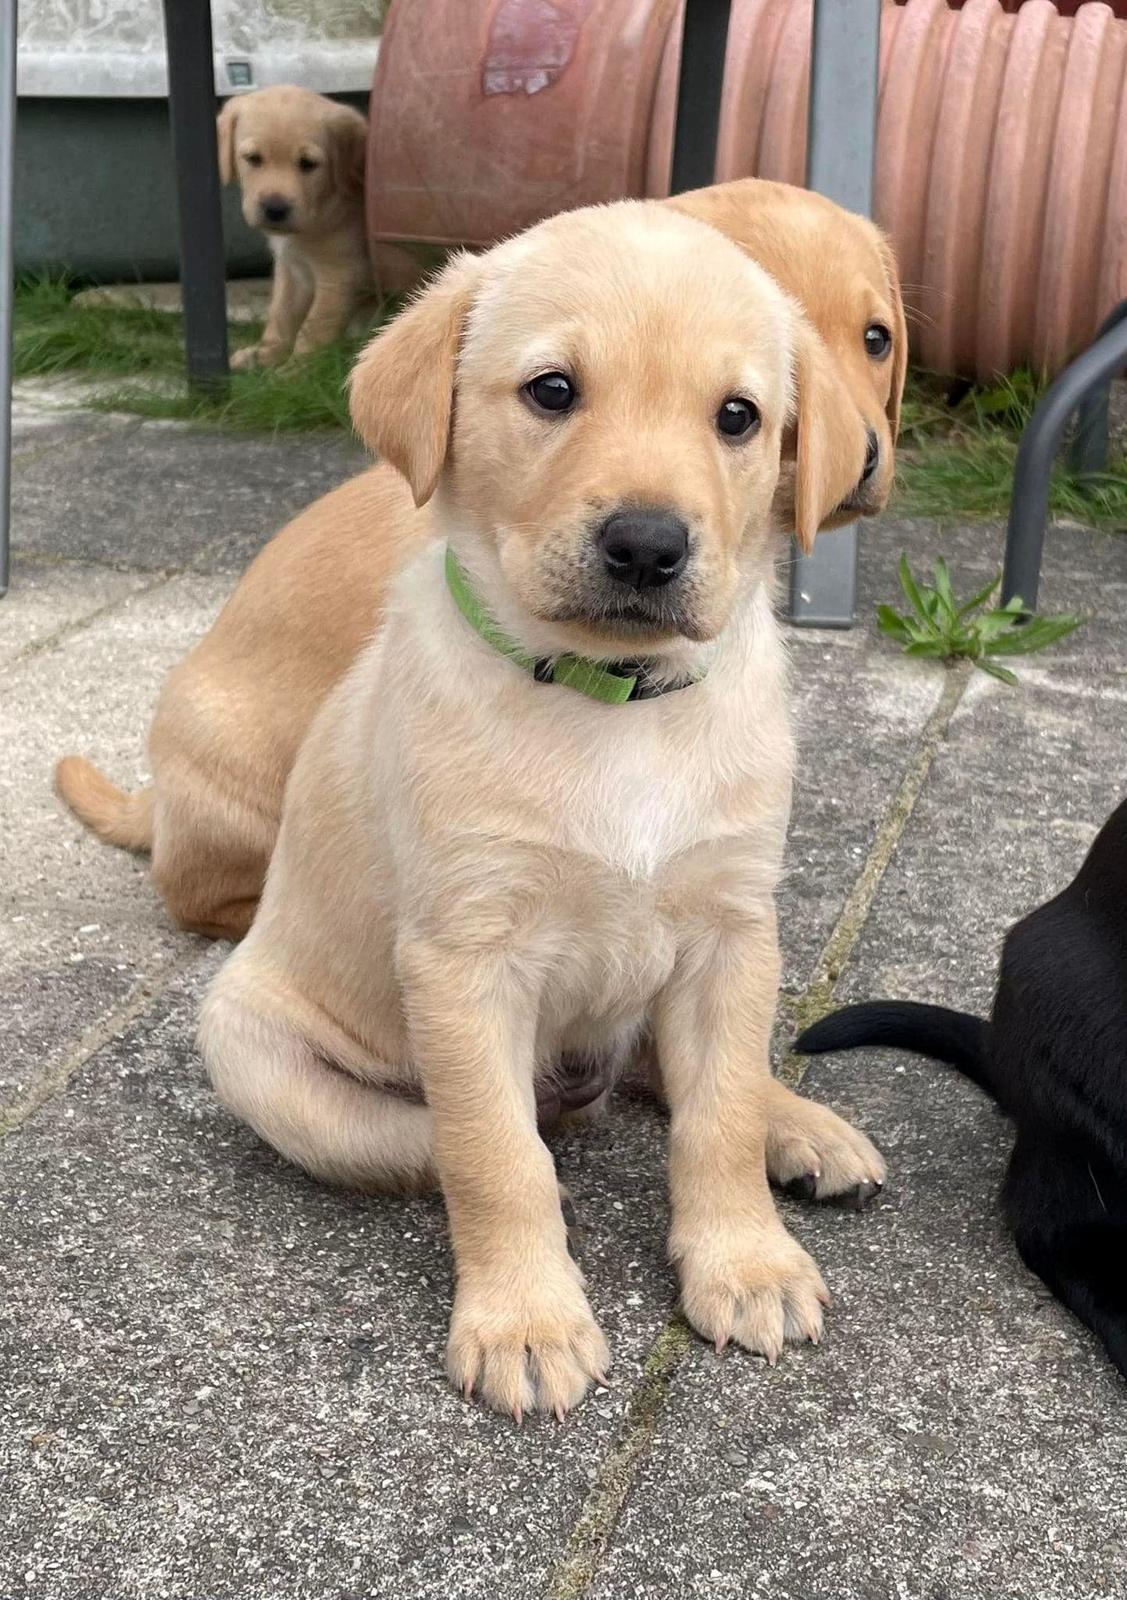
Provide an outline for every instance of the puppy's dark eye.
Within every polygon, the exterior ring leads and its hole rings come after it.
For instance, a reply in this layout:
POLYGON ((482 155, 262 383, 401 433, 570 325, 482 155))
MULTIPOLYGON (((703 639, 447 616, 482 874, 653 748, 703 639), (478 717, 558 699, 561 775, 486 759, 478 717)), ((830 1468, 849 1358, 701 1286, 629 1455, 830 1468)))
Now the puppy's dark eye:
POLYGON ((307 173, 316 170, 320 163, 315 159, 307 156, 301 156, 297 163, 300 171, 307 173))
POLYGON ((257 168, 261 166, 263 162, 263 157, 258 153, 246 153, 243 158, 248 166, 257 168))
POLYGON ((716 416, 716 425, 721 434, 730 439, 739 440, 748 438, 758 431, 761 421, 759 410, 752 401, 739 397, 731 397, 722 404, 716 416))
POLYGON ((572 380, 564 373, 554 370, 539 375, 525 385, 524 391, 536 407, 544 411, 557 414, 566 412, 572 408, 578 398, 578 392, 572 380))
POLYGON ((886 326, 878 322, 873 322, 865 329, 864 340, 866 353, 874 360, 882 360, 887 356, 892 346, 892 334, 886 326))

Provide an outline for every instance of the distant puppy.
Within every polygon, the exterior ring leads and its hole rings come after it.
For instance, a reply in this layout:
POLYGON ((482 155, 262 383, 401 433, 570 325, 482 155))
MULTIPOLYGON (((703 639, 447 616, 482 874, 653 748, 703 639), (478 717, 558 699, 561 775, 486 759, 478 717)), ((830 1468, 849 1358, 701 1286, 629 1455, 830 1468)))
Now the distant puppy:
POLYGON ((1115 1365, 1127 1377, 1127 999, 1127 808, 1124 801, 1105 824, 1075 879, 1061 894, 1019 922, 1005 939, 991 1022, 941 1007, 904 1002, 881 1002, 845 1007, 806 1030, 793 1048, 810 1054, 869 1045, 917 1050, 958 1067, 993 1098, 1016 1125, 1016 1140, 1002 1194, 1005 1215, 1025 1264, 1102 1339, 1115 1365))
POLYGON ((275 261, 273 290, 262 342, 236 352, 231 365, 238 369, 276 364, 330 344, 344 334, 360 302, 373 291, 364 229, 363 190, 367 122, 359 112, 297 86, 276 86, 229 100, 217 118, 220 171, 224 183, 241 182, 243 215, 249 226, 266 231, 275 261))

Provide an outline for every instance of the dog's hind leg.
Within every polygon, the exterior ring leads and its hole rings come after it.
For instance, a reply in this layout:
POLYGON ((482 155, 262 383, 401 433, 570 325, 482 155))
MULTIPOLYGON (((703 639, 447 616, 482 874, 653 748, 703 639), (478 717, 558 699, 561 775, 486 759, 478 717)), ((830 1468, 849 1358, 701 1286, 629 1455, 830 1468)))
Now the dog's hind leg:
MULTIPOLYGON (((1116 1242, 1107 1242, 1106 1251, 1119 1251, 1116 1257, 1109 1253, 1099 1275, 1091 1277, 1075 1270, 1066 1245, 1060 1254, 1046 1255, 1043 1240, 1031 1249, 1019 1239, 1018 1248, 1026 1265, 1038 1275, 1055 1296, 1101 1340, 1118 1371, 1127 1379, 1127 1308, 1122 1290, 1108 1280, 1116 1270, 1115 1261, 1122 1262, 1126 1240, 1121 1235, 1116 1242)), ((1086 1256, 1090 1251, 1086 1248, 1079 1254, 1086 1256)))
POLYGON ((1127 1285, 1122 1266, 1127 1239, 1127 1217, 1119 1179, 1085 1151, 1067 1151, 1055 1143, 1018 1135, 1003 1192, 1004 1207, 1021 1258, 1061 1302, 1099 1338, 1121 1374, 1127 1378, 1127 1285))
POLYGON ((283 1155, 312 1174, 327 1181, 363 1191, 417 1192, 434 1188, 438 1182, 432 1157, 430 1113, 423 1104, 364 1083, 328 1062, 291 1023, 255 1012, 241 997, 216 989, 206 998, 198 1037, 207 1068, 220 1100, 283 1155))

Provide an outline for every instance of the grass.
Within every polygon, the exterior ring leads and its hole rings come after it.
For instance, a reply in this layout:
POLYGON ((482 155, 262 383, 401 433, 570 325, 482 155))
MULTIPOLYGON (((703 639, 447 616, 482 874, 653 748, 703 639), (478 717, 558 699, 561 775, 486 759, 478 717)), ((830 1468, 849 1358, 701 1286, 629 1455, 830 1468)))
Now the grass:
MULTIPOLYGON (((1039 398, 1040 387, 1028 372, 1020 372, 993 387, 969 387, 955 399, 949 399, 940 381, 923 374, 911 375, 903 411, 897 481, 897 509, 906 514, 959 518, 1003 518, 1008 512, 1018 440, 1039 398)), ((1053 474, 1050 495, 1050 515, 1108 528, 1127 528, 1127 456, 1113 453, 1103 474, 1080 480, 1061 458, 1053 474)))
MULTIPOLYGON (((122 306, 75 304, 73 287, 58 279, 24 282, 17 286, 13 367, 16 378, 72 376, 97 381, 97 391, 85 402, 98 409, 128 412, 148 417, 180 419, 250 431, 301 431, 350 428, 344 382, 362 340, 345 341, 280 368, 233 373, 226 394, 190 390, 185 379, 182 316, 137 305, 122 306)), ((239 323, 232 328, 232 347, 257 341, 262 328, 254 323, 239 323)))
MULTIPOLYGON (((26 282, 17 285, 14 366, 16 377, 72 375, 98 381, 93 406, 152 417, 181 419, 249 431, 294 431, 349 428, 344 382, 359 342, 335 346, 285 368, 234 374, 225 396, 189 391, 184 377, 183 328, 180 316, 136 306, 85 306, 74 303, 72 286, 58 279, 26 282)), ((904 401, 895 509, 905 514, 958 518, 1004 517, 1008 509, 1018 438, 1038 399, 1038 385, 1028 373, 1021 373, 993 387, 964 387, 957 396, 937 379, 913 373, 904 401)), ((1062 462, 1053 475, 1050 508, 1054 515, 1109 528, 1127 528, 1127 457, 1119 454, 1101 477, 1080 482, 1062 462)), ((253 342, 261 331, 252 324, 239 324, 233 330, 233 344, 253 342)))

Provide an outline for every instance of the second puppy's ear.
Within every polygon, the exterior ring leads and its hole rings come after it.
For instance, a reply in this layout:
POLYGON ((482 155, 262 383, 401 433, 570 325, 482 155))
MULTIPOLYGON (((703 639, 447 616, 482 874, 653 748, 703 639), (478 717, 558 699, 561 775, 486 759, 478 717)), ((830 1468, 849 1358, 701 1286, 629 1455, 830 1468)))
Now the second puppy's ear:
POLYGON ((238 114, 237 99, 231 99, 223 107, 217 117, 218 164, 221 182, 226 185, 234 182, 236 177, 235 142, 238 114))
POLYGON ((797 323, 795 353, 796 411, 796 457, 794 487, 794 530, 800 549, 809 554, 818 530, 858 485, 864 466, 867 442, 864 424, 836 366, 819 335, 802 319, 797 323))
POLYGON ((886 408, 894 445, 898 436, 902 401, 908 366, 909 338, 901 291, 898 266, 891 242, 885 238, 881 245, 881 254, 893 309, 893 363, 890 392, 886 408))
POLYGON ((331 158, 335 183, 339 191, 359 194, 363 192, 365 175, 368 133, 368 122, 357 110, 342 105, 336 107, 329 126, 331 158))
POLYGON ((479 259, 463 252, 452 259, 424 291, 366 345, 350 378, 350 408, 355 429, 374 454, 394 467, 407 479, 417 506, 427 503, 437 487, 449 446, 457 357, 463 327, 483 272, 479 259))

